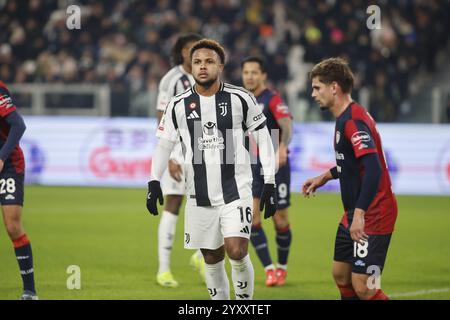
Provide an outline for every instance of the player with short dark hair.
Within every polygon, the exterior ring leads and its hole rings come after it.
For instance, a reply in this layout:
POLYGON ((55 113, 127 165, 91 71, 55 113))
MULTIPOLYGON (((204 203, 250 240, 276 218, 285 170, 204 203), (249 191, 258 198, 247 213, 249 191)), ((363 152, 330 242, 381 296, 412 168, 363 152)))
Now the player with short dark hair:
POLYGON ((23 293, 21 297, 22 300, 38 300, 35 287, 32 250, 30 242, 22 224, 22 212, 24 197, 24 185, 25 163, 23 152, 19 145, 19 142, 26 128, 23 119, 16 109, 9 92, 4 83, 0 80, 0 141, 1 145, 0 152, 0 201, 2 208, 3 219, 8 234, 13 244, 23 282, 23 293))
MULTIPOLYGON (((181 206, 185 192, 185 179, 183 167, 183 158, 180 142, 175 147, 170 157, 166 171, 162 179, 162 184, 163 192, 166 198, 164 211, 161 217, 158 229, 158 254, 159 266, 156 278, 158 284, 165 287, 178 287, 178 283, 171 272, 170 267, 171 254, 175 236, 176 225, 178 220, 179 210, 181 206)), ((190 49, 193 44, 202 38, 199 34, 189 33, 178 37, 172 49, 172 60, 175 65, 160 81, 156 107, 157 111, 158 123, 161 119, 164 112, 171 98, 187 90, 195 83, 191 73, 190 49)), ((204 258, 199 250, 191 256, 190 265, 204 278, 204 258)))
POLYGON ((288 153, 288 146, 292 137, 292 117, 288 107, 278 93, 266 87, 267 74, 265 62, 261 57, 251 56, 241 62, 243 84, 245 88, 254 94, 267 120, 267 126, 272 135, 274 147, 279 164, 279 168, 275 176, 278 195, 278 205, 277 214, 273 216, 274 225, 276 230, 276 240, 278 248, 278 262, 275 268, 270 255, 266 235, 262 227, 259 209, 261 190, 264 184, 263 177, 261 173, 261 165, 259 161, 252 165, 253 175, 253 181, 252 186, 254 211, 251 240, 257 254, 264 267, 266 275, 265 286, 284 285, 287 274, 287 263, 292 237, 288 216, 288 209, 290 205, 290 178, 291 174, 288 153))
POLYGON ((352 72, 345 60, 338 58, 329 58, 314 66, 310 74, 312 85, 312 96, 322 110, 329 110, 336 119, 334 142, 337 165, 321 175, 306 181, 301 189, 307 198, 330 180, 339 179, 343 205, 345 212, 337 231, 335 246, 333 268, 333 277, 340 291, 342 300, 387 300, 388 298, 381 289, 378 281, 371 282, 372 277, 377 280, 383 270, 391 237, 397 216, 397 202, 392 190, 390 177, 382 147, 381 139, 374 120, 366 110, 350 97, 354 82, 352 72))
POLYGON ((246 90, 220 81, 220 76, 224 67, 225 55, 224 50, 216 41, 205 39, 194 44, 190 53, 192 61, 192 74, 196 83, 191 89, 173 98, 167 107, 158 129, 159 140, 153 159, 151 177, 148 185, 147 206, 150 213, 158 214, 156 203, 163 200, 159 182, 164 164, 176 142, 181 140, 185 161, 187 196, 185 215, 185 249, 201 249, 205 262, 205 272, 207 288, 212 299, 230 299, 229 283, 225 267, 225 252, 228 255, 232 271, 232 278, 236 299, 253 299, 254 273, 248 250, 252 219, 252 201, 250 157, 245 147, 244 133, 252 132, 260 148, 265 183, 261 197, 261 210, 265 207, 265 218, 269 217, 276 213, 275 163, 273 146, 266 125, 266 118, 259 108, 253 95, 246 90))

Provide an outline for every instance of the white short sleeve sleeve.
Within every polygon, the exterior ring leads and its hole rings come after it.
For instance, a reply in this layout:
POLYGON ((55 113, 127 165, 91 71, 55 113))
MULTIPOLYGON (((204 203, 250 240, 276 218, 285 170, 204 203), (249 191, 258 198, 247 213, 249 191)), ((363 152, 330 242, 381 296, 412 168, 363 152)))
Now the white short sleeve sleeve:
POLYGON ((248 108, 247 112, 247 116, 245 120, 244 118, 245 124, 247 128, 247 132, 250 132, 257 128, 260 125, 266 121, 266 118, 262 110, 257 103, 256 98, 250 93, 242 95, 244 99, 247 103, 248 108))
POLYGON ((162 138, 172 142, 176 142, 179 141, 179 133, 176 116, 173 119, 174 100, 171 100, 168 105, 158 126, 158 129, 156 135, 158 138, 162 138))
POLYGON ((168 104, 171 98, 171 97, 167 91, 163 90, 161 89, 163 88, 159 88, 159 90, 157 100, 156 109, 163 112, 165 111, 168 104))

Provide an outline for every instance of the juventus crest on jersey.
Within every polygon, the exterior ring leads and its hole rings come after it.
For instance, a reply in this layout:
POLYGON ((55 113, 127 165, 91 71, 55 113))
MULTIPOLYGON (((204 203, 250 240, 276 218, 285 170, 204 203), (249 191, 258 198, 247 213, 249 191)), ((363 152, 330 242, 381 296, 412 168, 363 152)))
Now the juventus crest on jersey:
POLYGON ((219 91, 215 95, 208 97, 199 95, 194 87, 175 97, 171 100, 162 119, 157 132, 158 137, 174 142, 181 141, 184 154, 188 197, 195 198, 198 206, 214 206, 226 204, 236 200, 251 196, 251 185, 252 177, 249 154, 244 144, 244 134, 253 130, 264 124, 266 119, 258 105, 254 96, 243 88, 221 83, 219 91))

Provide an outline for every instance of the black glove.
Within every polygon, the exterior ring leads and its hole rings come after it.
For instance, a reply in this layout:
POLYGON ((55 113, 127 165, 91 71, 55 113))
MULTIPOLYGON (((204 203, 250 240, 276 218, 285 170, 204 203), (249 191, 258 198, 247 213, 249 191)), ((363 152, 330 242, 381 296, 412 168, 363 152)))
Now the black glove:
POLYGON ((275 184, 265 184, 263 190, 261 197, 260 204, 260 210, 263 211, 265 206, 267 208, 266 209, 264 213, 264 218, 266 219, 272 216, 276 213, 278 201, 277 194, 277 190, 275 184))
POLYGON ((154 215, 158 215, 157 202, 158 198, 159 200, 160 205, 163 205, 164 200, 163 199, 163 194, 160 186, 160 182, 156 180, 155 180, 148 182, 148 189, 146 205, 149 212, 154 215))

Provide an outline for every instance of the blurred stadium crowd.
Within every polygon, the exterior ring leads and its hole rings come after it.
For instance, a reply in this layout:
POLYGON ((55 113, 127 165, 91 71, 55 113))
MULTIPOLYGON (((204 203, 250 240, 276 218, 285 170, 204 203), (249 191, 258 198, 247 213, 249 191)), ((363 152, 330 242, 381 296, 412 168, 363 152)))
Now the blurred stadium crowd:
POLYGON ((119 104, 114 115, 151 116, 152 103, 156 98, 158 82, 171 66, 169 58, 171 47, 179 33, 196 32, 217 40, 226 47, 228 60, 225 70, 225 80, 240 85, 240 62, 246 55, 261 54, 268 60, 270 82, 287 97, 307 97, 309 88, 306 75, 312 64, 326 57, 340 55, 348 58, 357 78, 356 90, 363 87, 370 88, 371 110, 378 121, 396 121, 398 114, 398 106, 408 97, 412 80, 418 72, 435 72, 437 52, 447 46, 450 32, 450 5, 448 0, 411 1, 407 0, 387 1, 286 0, 282 1, 248 0, 168 0, 146 1, 139 0, 77 1, 39 0, 22 1, 16 0, 0 0, 0 79, 7 83, 43 82, 48 83, 109 83, 116 98, 111 99, 119 104), (81 30, 69 30, 66 26, 66 7, 71 4, 78 4, 82 11, 81 30), (370 30, 366 27, 367 8, 371 3, 381 7, 382 29, 370 30))

